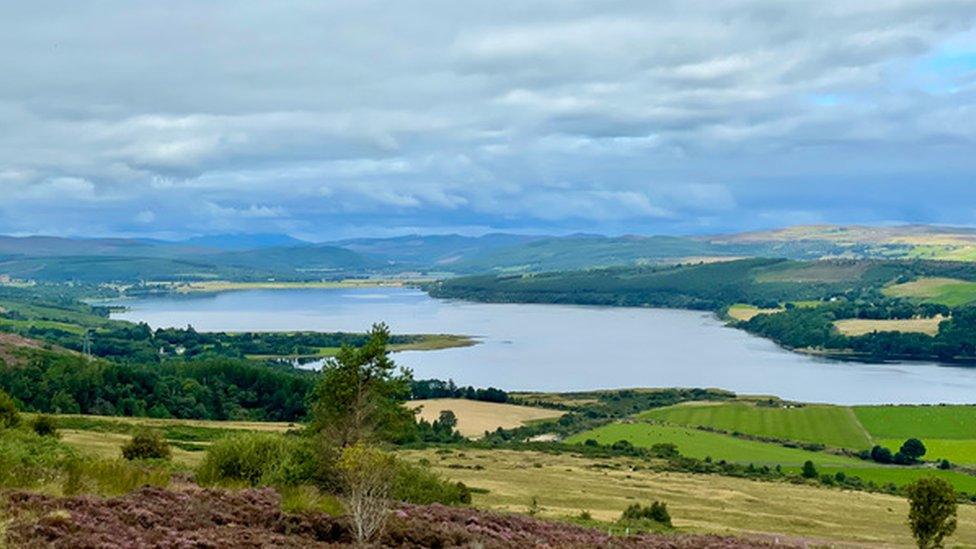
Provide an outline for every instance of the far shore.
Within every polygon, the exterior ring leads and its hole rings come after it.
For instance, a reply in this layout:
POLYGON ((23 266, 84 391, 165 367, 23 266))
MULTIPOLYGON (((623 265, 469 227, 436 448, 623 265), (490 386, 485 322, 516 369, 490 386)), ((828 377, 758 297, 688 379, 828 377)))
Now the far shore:
POLYGON ((380 278, 309 281, 250 281, 246 282, 236 281, 202 281, 182 283, 160 283, 174 292, 186 294, 193 293, 214 293, 232 291, 255 290, 321 289, 364 288, 402 287, 417 285, 434 280, 428 277, 417 277, 415 278, 380 278))

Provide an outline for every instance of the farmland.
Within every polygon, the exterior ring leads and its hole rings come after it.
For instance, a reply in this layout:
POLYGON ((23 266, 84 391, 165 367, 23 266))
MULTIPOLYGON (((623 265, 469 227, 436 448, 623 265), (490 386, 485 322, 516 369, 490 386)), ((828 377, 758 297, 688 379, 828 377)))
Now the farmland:
POLYGON ((957 490, 976 494, 976 477, 956 472, 897 466, 882 466, 856 458, 786 447, 776 444, 743 439, 727 435, 693 429, 645 423, 616 423, 579 434, 566 441, 572 443, 581 443, 590 438, 607 445, 623 439, 638 447, 650 447, 656 444, 667 443, 675 444, 682 455, 702 459, 723 460, 736 463, 775 467, 779 465, 788 471, 797 471, 805 461, 812 461, 821 471, 833 474, 841 470, 846 474, 879 484, 892 483, 899 487, 926 476, 939 476, 950 482, 957 490))
POLYGON ((940 277, 928 277, 896 285, 890 286, 884 289, 884 293, 890 296, 914 299, 922 301, 941 304, 954 307, 976 302, 976 282, 940 277))
POLYGON ((734 304, 728 308, 727 315, 734 320, 739 321, 747 321, 760 314, 770 314, 780 312, 782 309, 774 308, 760 308, 752 305, 744 304, 734 304))
POLYGON ((639 415, 638 419, 662 422, 671 425, 715 429, 731 433, 736 432, 762 437, 810 443, 817 443, 832 447, 860 450, 876 444, 896 451, 907 438, 920 438, 929 450, 925 456, 927 460, 947 459, 954 463, 969 465, 976 463, 976 406, 955 405, 949 406, 857 406, 853 407, 810 405, 760 406, 746 400, 729 403, 691 403, 647 411, 639 415))
POLYGON ((485 402, 463 399, 431 399, 408 402, 408 406, 421 409, 419 417, 431 422, 437 419, 442 411, 449 410, 455 413, 458 421, 457 429, 465 437, 481 437, 487 431, 493 431, 499 428, 508 429, 521 426, 529 422, 560 417, 562 412, 548 409, 499 403, 485 402))
POLYGON ((846 319, 835 321, 834 324, 841 333, 848 336, 859 336, 876 332, 889 332, 920 333, 933 336, 939 332, 939 324, 945 319, 941 316, 927 318, 897 319, 846 319))
POLYGON ((757 406, 744 401, 721 405, 703 405, 689 404, 653 410, 640 415, 640 419, 651 419, 686 426, 704 426, 731 432, 741 432, 766 437, 822 444, 840 448, 862 449, 871 446, 871 441, 849 409, 843 407, 809 405, 797 407, 779 407, 757 406))
POLYGON ((860 406, 854 408, 855 415, 874 438, 905 438, 909 437, 930 438, 961 439, 976 438, 976 406, 955 405, 951 406, 860 406))
MULTIPOLYGON (((824 545, 837 543, 910 548, 912 544, 905 522, 907 506, 903 497, 819 488, 811 486, 724 477, 649 470, 640 462, 625 458, 593 459, 563 454, 549 454, 503 450, 466 450, 454 452, 428 450, 399 452, 407 459, 429 463, 434 470, 453 480, 461 481, 476 489, 473 500, 474 506, 511 512, 527 512, 535 498, 539 516, 564 519, 588 512, 594 519, 607 522, 616 520, 624 508, 634 502, 667 501, 675 526, 680 530, 744 535, 760 534, 823 540, 824 545)), ((976 544, 976 507, 963 505, 959 510, 959 528, 951 543, 976 544)))

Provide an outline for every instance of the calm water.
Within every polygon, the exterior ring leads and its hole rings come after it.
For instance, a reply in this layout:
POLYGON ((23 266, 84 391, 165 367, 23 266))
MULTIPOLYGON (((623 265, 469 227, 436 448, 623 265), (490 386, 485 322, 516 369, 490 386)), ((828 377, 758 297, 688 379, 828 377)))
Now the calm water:
POLYGON ((478 336, 482 344, 467 348, 396 354, 397 362, 413 369, 417 378, 453 379, 460 384, 498 387, 510 390, 547 390, 558 391, 629 387, 719 387, 747 394, 771 394, 795 400, 837 403, 976 403, 976 368, 952 367, 916 363, 877 365, 831 362, 784 351, 768 341, 726 327, 710 313, 671 310, 548 305, 484 304, 439 300, 413 289, 374 289, 241 291, 202 296, 154 298, 126 302, 130 310, 115 317, 162 327, 181 327, 190 324, 200 331, 365 331, 374 321, 386 321, 396 333, 451 333, 478 336))

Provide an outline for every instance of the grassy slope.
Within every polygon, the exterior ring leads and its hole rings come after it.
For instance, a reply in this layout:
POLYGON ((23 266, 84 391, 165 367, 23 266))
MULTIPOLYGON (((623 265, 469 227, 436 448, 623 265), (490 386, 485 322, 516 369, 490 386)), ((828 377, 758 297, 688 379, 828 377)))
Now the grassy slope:
MULTIPOLYGON (((904 498, 882 495, 706 475, 695 475, 631 469, 641 463, 622 459, 589 459, 560 454, 466 449, 461 452, 442 454, 434 450, 400 452, 402 456, 414 461, 426 458, 436 470, 447 477, 489 492, 473 494, 475 506, 524 513, 536 497, 543 517, 569 517, 586 510, 597 520, 615 521, 627 506, 635 502, 665 501, 678 529, 726 533, 771 533, 874 546, 911 547, 911 538, 905 522, 908 510, 904 498)), ((976 507, 963 505, 959 510, 959 529, 949 543, 976 544, 976 507)))
POLYGON ((796 471, 807 460, 813 461, 822 472, 833 473, 839 471, 881 484, 891 482, 897 485, 903 485, 923 476, 939 476, 952 483, 958 490, 976 494, 976 477, 954 472, 895 466, 880 466, 868 461, 820 452, 813 452, 771 444, 741 439, 726 435, 685 428, 643 423, 615 423, 571 437, 567 442, 579 443, 591 438, 603 444, 611 444, 619 440, 627 440, 636 446, 649 447, 657 443, 674 443, 683 455, 702 459, 708 457, 746 464, 774 466, 778 464, 789 470, 796 471))
POLYGON ((942 304, 953 307, 967 304, 976 301, 976 282, 972 282, 948 278, 930 277, 888 287, 883 290, 888 295, 895 297, 901 297, 917 299, 924 301, 942 304))
POLYGON ((781 408, 763 407, 744 402, 716 405, 682 405, 648 411, 638 416, 643 419, 651 419, 686 426, 707 426, 731 432, 739 432, 781 439, 824 444, 832 447, 856 449, 863 449, 871 446, 871 441, 849 409, 843 407, 811 405, 794 408, 781 408))

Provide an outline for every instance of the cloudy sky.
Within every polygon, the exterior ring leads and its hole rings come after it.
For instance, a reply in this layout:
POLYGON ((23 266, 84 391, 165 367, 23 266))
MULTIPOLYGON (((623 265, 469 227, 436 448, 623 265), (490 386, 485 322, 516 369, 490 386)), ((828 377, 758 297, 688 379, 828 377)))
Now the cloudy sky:
POLYGON ((284 232, 315 239, 422 232, 511 232, 708 233, 816 222, 865 223, 922 222, 976 225, 976 0, 658 1, 492 1, 80 2, 5 2, 0 19, 0 232, 14 234, 183 236, 232 232, 284 232))

